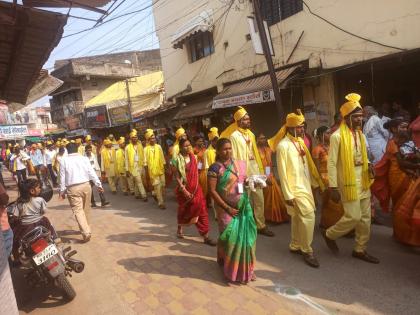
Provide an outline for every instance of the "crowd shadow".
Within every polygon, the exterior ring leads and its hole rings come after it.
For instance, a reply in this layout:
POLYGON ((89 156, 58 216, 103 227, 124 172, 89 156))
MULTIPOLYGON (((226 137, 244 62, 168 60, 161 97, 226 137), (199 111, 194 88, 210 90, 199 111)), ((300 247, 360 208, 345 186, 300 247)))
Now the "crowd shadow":
POLYGON ((196 279, 210 282, 222 286, 228 286, 227 282, 224 279, 222 273, 215 260, 207 259, 196 256, 174 255, 163 255, 156 257, 148 257, 144 258, 136 257, 117 261, 118 264, 123 266, 127 271, 149 274, 155 274, 185 278, 196 279))

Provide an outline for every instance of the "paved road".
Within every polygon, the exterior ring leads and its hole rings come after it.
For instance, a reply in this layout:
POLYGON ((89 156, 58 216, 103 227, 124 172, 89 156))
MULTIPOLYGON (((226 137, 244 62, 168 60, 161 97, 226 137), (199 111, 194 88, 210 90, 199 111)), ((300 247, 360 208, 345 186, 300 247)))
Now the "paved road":
MULTIPOLYGON (((71 280, 78 294, 74 301, 65 304, 57 290, 38 289, 34 290, 26 288, 22 274, 14 270, 13 275, 20 310, 22 314, 168 314, 369 314, 419 314, 420 306, 420 257, 418 252, 400 245, 391 238, 392 230, 384 226, 373 226, 373 233, 369 251, 381 259, 381 265, 372 265, 353 259, 350 255, 353 240, 345 239, 339 241, 341 254, 336 258, 327 250, 317 230, 315 238, 314 247, 321 264, 321 269, 313 269, 305 265, 300 258, 289 253, 287 248, 290 226, 286 224, 272 227, 276 234, 275 238, 259 237, 257 247, 257 281, 247 286, 230 285, 225 282, 216 262, 216 249, 203 245, 194 227, 185 230, 188 237, 184 240, 176 240, 176 206, 172 191, 168 190, 168 209, 163 211, 158 209, 152 199, 146 204, 131 197, 109 195, 111 207, 92 210, 91 220, 94 234, 90 243, 80 244, 81 237, 67 202, 59 201, 56 196, 49 204, 48 215, 65 242, 78 250, 78 257, 86 262, 86 270, 81 274, 75 274, 71 280), (285 298, 284 293, 295 293, 289 286, 301 291, 303 296, 297 299, 285 298)), ((216 238, 216 226, 212 221, 212 235, 216 238)))

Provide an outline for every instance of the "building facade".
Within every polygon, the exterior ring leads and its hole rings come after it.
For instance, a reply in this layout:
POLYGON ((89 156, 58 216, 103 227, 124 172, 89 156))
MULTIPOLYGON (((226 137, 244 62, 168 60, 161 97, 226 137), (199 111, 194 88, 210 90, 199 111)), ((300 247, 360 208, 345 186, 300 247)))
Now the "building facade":
MULTIPOLYGON (((420 30, 420 1, 407 0, 402 3, 376 0, 369 1, 321 0, 260 0, 262 14, 266 22, 277 76, 281 93, 281 102, 285 112, 300 108, 304 109, 310 131, 321 124, 331 124, 335 113, 349 91, 362 94, 362 104, 378 106, 385 102, 400 99, 409 111, 420 98, 420 92, 415 87, 420 83, 416 71, 420 66, 417 50, 420 46, 420 40, 415 30, 420 30)), ((271 136, 282 123, 282 117, 276 116, 277 108, 274 102, 265 59, 261 52, 261 44, 256 31, 252 1, 184 0, 180 6, 179 1, 172 0, 154 8, 155 23, 160 45, 167 97, 192 108, 196 103, 189 104, 189 99, 213 98, 212 108, 218 112, 233 112, 228 108, 243 104, 256 118, 255 127, 271 136)))
POLYGON ((153 50, 128 52, 104 55, 84 57, 65 60, 56 60, 55 69, 52 74, 64 82, 62 86, 50 95, 51 113, 53 121, 60 127, 68 130, 75 135, 83 135, 85 126, 84 121, 84 104, 110 86, 115 83, 122 80, 156 71, 161 70, 160 50, 153 50))

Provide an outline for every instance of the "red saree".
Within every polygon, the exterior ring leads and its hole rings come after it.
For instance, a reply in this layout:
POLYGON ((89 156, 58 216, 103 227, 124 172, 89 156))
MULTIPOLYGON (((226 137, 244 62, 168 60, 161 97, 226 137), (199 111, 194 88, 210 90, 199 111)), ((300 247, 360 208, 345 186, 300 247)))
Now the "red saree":
MULTIPOLYGON (((190 162, 185 164, 185 172, 186 178, 185 187, 187 191, 193 195, 192 199, 187 199, 180 188, 181 187, 176 186, 176 196, 178 203, 178 212, 177 217, 178 221, 178 225, 187 225, 196 224, 200 235, 206 235, 209 231, 208 212, 207 214, 206 201, 199 183, 199 178, 197 165, 197 161, 194 154, 190 153, 190 162)), ((183 174, 179 170, 180 166, 178 162, 174 162, 180 174, 183 174)), ((178 159, 182 159, 181 155, 178 159)))

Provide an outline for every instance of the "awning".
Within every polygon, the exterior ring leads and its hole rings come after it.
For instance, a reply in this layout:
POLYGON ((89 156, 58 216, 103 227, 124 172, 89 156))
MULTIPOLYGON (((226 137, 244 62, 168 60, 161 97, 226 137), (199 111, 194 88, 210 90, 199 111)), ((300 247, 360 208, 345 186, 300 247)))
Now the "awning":
POLYGON ((38 78, 33 86, 29 92, 27 100, 25 104, 17 103, 12 102, 8 104, 10 109, 12 112, 24 107, 40 99, 45 96, 50 94, 57 89, 64 83, 59 79, 49 75, 47 70, 42 70, 38 78))
MULTIPOLYGON (((216 96, 213 100, 213 109, 222 108, 226 108, 251 104, 269 102, 274 101, 274 94, 271 82, 270 77, 268 74, 261 76, 236 83, 226 86, 223 91, 216 96)), ((281 70, 276 72, 277 79, 280 89, 284 88, 293 75, 296 70, 300 68, 300 65, 281 70)))
POLYGON ((213 27, 213 11, 210 9, 202 12, 197 16, 196 16, 190 20, 182 26, 172 35, 171 42, 174 48, 182 48, 184 41, 190 36, 198 32, 212 31, 213 27))
POLYGON ((182 120, 200 116, 205 116, 209 115, 213 113, 212 104, 212 100, 210 99, 204 99, 206 100, 201 100, 189 103, 188 103, 178 111, 178 112, 173 119, 174 120, 182 120))
POLYGON ((0 14, 2 21, 0 29, 0 39, 1 43, 0 54, 0 98, 4 99, 8 102, 14 102, 26 105, 29 92, 38 78, 43 64, 45 63, 54 47, 59 43, 63 32, 63 28, 66 23, 67 19, 66 15, 24 7, 20 5, 15 6, 11 3, 7 3, 0 1, 0 14))

